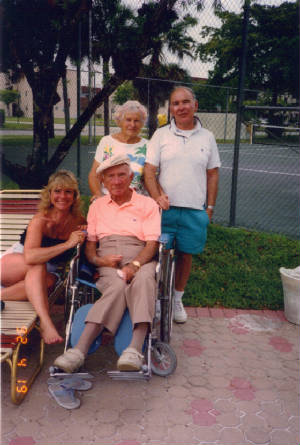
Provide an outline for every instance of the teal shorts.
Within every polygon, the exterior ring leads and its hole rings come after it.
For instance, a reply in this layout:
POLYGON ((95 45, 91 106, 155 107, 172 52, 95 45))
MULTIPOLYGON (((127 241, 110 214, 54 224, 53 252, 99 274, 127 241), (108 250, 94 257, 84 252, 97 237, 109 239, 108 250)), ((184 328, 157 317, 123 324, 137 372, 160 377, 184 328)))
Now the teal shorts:
POLYGON ((162 233, 168 234, 168 243, 166 247, 169 249, 174 246, 179 251, 185 253, 194 254, 201 253, 203 250, 206 242, 207 234, 207 227, 209 223, 209 218, 206 211, 188 208, 171 206, 168 210, 162 212, 162 233))

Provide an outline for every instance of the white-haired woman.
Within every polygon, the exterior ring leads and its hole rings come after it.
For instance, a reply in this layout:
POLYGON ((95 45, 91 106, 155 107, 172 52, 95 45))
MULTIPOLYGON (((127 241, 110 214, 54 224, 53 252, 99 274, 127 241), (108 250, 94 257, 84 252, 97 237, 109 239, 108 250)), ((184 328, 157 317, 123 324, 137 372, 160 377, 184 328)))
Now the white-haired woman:
POLYGON ((145 161, 147 140, 140 136, 140 132, 147 118, 147 111, 145 107, 137 101, 129 100, 122 105, 117 107, 114 117, 115 122, 119 126, 120 131, 103 137, 98 144, 94 160, 89 175, 89 185, 92 195, 91 201, 106 193, 97 176, 97 169, 102 162, 113 155, 120 154, 125 154, 131 159, 131 166, 134 176, 131 186, 139 193, 146 194, 143 179, 143 170, 145 161))

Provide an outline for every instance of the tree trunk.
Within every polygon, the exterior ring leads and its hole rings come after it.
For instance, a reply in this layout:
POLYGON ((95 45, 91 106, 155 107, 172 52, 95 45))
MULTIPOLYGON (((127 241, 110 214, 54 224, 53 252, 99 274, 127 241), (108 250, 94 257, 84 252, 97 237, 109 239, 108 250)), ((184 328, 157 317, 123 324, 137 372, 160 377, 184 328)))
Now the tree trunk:
MULTIPOLYGON (((109 96, 104 99, 104 135, 108 135, 110 131, 109 106, 109 96)), ((103 77, 104 87, 108 81, 109 77, 109 60, 103 59, 103 77)))
POLYGON ((69 104, 68 95, 67 84, 66 73, 64 73, 64 74, 62 77, 63 97, 64 103, 64 107, 65 125, 65 129, 66 135, 70 129, 70 115, 69 104))
POLYGON ((50 120, 50 109, 46 108, 42 109, 35 104, 34 103, 33 118, 33 128, 34 132, 32 157, 30 161, 31 167, 32 168, 44 169, 47 164, 48 158, 48 124, 50 120))
POLYGON ((157 120, 159 105, 155 99, 154 95, 150 94, 149 101, 149 108, 148 113, 149 111, 148 130, 149 137, 150 139, 157 128, 158 123, 157 120))
POLYGON ((48 136, 49 138, 53 138, 55 137, 54 124, 54 111, 53 106, 50 113, 50 119, 48 127, 48 136))

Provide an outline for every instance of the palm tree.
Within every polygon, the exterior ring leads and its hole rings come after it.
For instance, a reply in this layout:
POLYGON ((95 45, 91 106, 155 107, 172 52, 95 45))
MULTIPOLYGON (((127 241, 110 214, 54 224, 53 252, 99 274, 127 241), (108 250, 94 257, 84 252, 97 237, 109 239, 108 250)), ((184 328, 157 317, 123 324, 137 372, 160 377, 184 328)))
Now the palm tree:
POLYGON ((155 40, 151 49, 148 64, 143 64, 138 76, 145 79, 136 78, 133 83, 138 92, 141 102, 148 106, 149 118, 148 124, 149 136, 150 138, 157 127, 157 115, 159 106, 164 104, 168 98, 173 85, 172 81, 166 83, 166 80, 172 79, 173 81, 188 82, 190 79, 187 71, 181 68, 175 63, 164 63, 167 51, 181 60, 186 56, 192 58, 195 47, 195 42, 193 38, 187 35, 187 30, 197 24, 197 20, 189 15, 179 18, 175 12, 173 15, 173 23, 170 29, 164 34, 155 40), (161 79, 156 81, 147 80, 144 78, 150 78, 161 79))

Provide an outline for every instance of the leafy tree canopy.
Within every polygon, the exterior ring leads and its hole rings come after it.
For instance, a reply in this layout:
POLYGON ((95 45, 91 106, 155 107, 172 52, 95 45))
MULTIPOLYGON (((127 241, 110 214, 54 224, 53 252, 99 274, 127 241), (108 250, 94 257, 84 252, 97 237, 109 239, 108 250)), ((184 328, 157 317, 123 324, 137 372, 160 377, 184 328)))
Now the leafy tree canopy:
POLYGON ((11 89, 7 89, 3 90, 0 90, 0 101, 4 102, 7 107, 7 108, 9 112, 9 106, 12 102, 13 103, 19 98, 20 94, 18 91, 11 89))
MULTIPOLYGON (((278 6, 272 6, 260 5, 255 3, 251 5, 248 39, 248 47, 246 71, 246 88, 262 90, 270 90, 272 94, 272 104, 276 104, 279 95, 287 93, 298 99, 299 92, 299 0, 294 3, 285 2, 278 6)), ((202 28, 201 37, 206 38, 208 42, 199 44, 198 53, 203 62, 214 62, 214 67, 209 74, 209 81, 214 84, 237 85, 239 70, 239 60, 242 42, 242 29, 243 15, 218 9, 215 13, 221 21, 221 27, 217 28, 206 26, 202 28)))
MULTIPOLYGON (((177 17, 177 9, 186 5, 191 0, 154 0, 145 2, 137 11, 128 11, 129 7, 121 7, 118 0, 41 0, 2 0, 2 8, 5 39, 4 40, 2 71, 19 72, 24 73, 33 93, 34 111, 34 142, 32 155, 28 160, 26 167, 10 163, 4 157, 2 162, 3 172, 25 187, 39 187, 46 183, 50 174, 56 169, 67 154, 69 149, 95 111, 112 92, 126 80, 133 79, 137 74, 144 59, 151 54, 151 47, 169 31, 177 17), (102 90, 94 96, 87 107, 59 145, 48 162, 48 150, 49 124, 53 107, 59 100, 56 90, 58 82, 63 76, 66 68, 66 61, 69 56, 76 55, 76 45, 78 33, 78 22, 82 19, 82 29, 86 29, 87 12, 94 7, 95 16, 99 22, 95 24, 93 43, 94 47, 93 52, 95 58, 105 56, 108 47, 114 70, 102 90), (117 9, 117 13, 108 16, 104 14, 106 8, 112 8, 114 4, 117 9), (110 45, 110 38, 113 38, 118 28, 114 45, 110 45), (105 31, 101 28, 101 23, 106 25, 105 31)), ((85 39, 83 34, 83 49, 85 39)))

